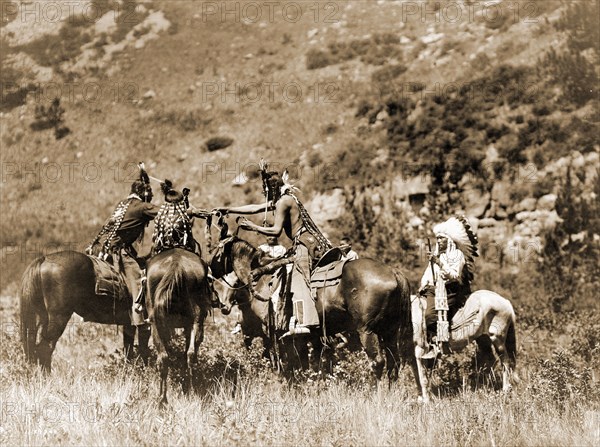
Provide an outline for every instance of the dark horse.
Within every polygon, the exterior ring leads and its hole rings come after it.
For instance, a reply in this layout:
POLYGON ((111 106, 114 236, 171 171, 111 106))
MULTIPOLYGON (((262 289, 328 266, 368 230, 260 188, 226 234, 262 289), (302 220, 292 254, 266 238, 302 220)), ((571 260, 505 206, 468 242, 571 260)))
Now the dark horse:
POLYGON ((228 315, 234 306, 238 307, 240 314, 240 322, 244 346, 249 350, 254 339, 259 338, 262 343, 264 358, 268 359, 273 367, 278 367, 278 359, 274 350, 276 341, 274 329, 275 325, 273 305, 270 301, 270 291, 267 283, 270 278, 266 275, 262 277, 254 288, 255 292, 253 296, 248 287, 234 288, 229 286, 238 282, 237 277, 235 273, 224 276, 222 281, 215 282, 215 286, 220 289, 219 295, 222 300, 221 311, 224 315, 228 315))
MULTIPOLYGON (((411 318, 410 285, 402 274, 377 261, 369 259, 360 259, 345 264, 339 286, 320 293, 316 303, 321 325, 318 335, 320 339, 338 333, 358 333, 362 345, 371 361, 372 370, 378 379, 382 377, 385 364, 389 380, 397 379, 399 363, 409 361, 416 377, 416 364, 414 360, 413 341, 413 330, 411 318)), ((252 269, 259 267, 261 257, 253 246, 241 239, 236 238, 220 249, 225 251, 219 256, 214 256, 210 269, 223 275, 234 271, 238 279, 238 285, 252 285, 252 269)))
POLYGON ((152 335, 157 354, 157 364, 160 374, 160 395, 162 404, 167 404, 167 382, 169 363, 175 353, 171 340, 174 328, 184 328, 188 373, 186 391, 192 386, 192 366, 196 361, 198 349, 203 340, 204 330, 204 321, 211 307, 211 297, 212 291, 208 282, 207 267, 200 257, 189 251, 177 247, 160 253, 149 260, 147 266, 146 302, 152 327, 152 335))
MULTIPOLYGON (((73 251, 62 251, 37 258, 28 267, 23 275, 20 299, 21 338, 27 360, 32 363, 40 363, 43 369, 49 372, 51 368, 51 358, 57 342, 65 329, 73 313, 77 313, 86 321, 107 324, 123 325, 123 337, 125 354, 131 359, 133 355, 133 346, 135 327, 131 325, 129 313, 132 306, 132 300, 130 295, 121 298, 96 295, 95 289, 96 277, 92 260, 85 254, 73 251)), ((148 341, 150 335, 148 331, 138 331, 140 354, 145 361, 148 356, 148 341)))

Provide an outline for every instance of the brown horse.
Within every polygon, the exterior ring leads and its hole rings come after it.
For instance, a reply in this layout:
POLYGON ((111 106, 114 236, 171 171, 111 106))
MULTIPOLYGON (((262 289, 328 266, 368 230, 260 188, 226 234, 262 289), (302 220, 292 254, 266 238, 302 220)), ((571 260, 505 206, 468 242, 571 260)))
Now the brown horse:
POLYGON ((204 331, 203 324, 211 306, 211 297, 212 291, 209 284, 207 267, 200 257, 184 249, 174 248, 160 253, 149 260, 147 266, 146 302, 152 327, 152 335, 157 354, 157 364, 160 374, 160 390, 161 404, 167 404, 167 382, 169 363, 175 353, 171 340, 174 328, 184 328, 188 373, 186 391, 192 387, 192 366, 196 361, 198 349, 203 340, 204 331))
MULTIPOLYGON (((107 324, 123 325, 123 338, 125 354, 130 360, 133 356, 133 346, 135 327, 131 325, 129 313, 132 306, 132 299, 129 293, 122 297, 97 295, 95 291, 96 276, 92 259, 85 254, 73 251, 63 251, 40 257, 34 260, 24 272, 20 296, 20 306, 21 338, 27 360, 32 363, 39 363, 45 371, 51 371, 51 358, 57 342, 64 331, 73 313, 77 313, 86 321, 107 324)), ((146 362, 149 353, 148 349, 149 331, 139 330, 138 337, 140 354, 146 362)))
MULTIPOLYGON (((370 359, 372 369, 376 377, 381 379, 385 365, 389 380, 397 378, 399 362, 409 361, 417 378, 416 365, 414 361, 413 330, 411 318, 410 285, 402 274, 377 261, 364 258, 346 263, 343 269, 340 283, 337 288, 326 289, 318 297, 316 304, 322 328, 316 334, 320 339, 338 333, 358 333, 362 345, 370 359)), ((239 281, 233 287, 252 286, 252 269, 260 266, 260 256, 255 248, 246 241, 234 237, 229 243, 222 246, 211 262, 211 270, 223 275, 234 271, 239 281)))

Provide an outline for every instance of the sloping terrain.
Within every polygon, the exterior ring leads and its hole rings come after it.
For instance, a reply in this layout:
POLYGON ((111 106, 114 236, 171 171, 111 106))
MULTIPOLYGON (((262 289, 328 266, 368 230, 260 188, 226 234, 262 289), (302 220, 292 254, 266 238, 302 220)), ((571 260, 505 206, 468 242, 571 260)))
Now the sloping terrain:
MULTIPOLYGON (((490 234, 508 242, 519 220, 517 207, 522 200, 556 193, 556 181, 539 175, 546 165, 577 151, 583 154, 583 181, 589 193, 598 161, 597 102, 585 100, 575 104, 560 100, 564 88, 539 66, 551 47, 563 52, 569 34, 555 29, 562 12, 559 2, 486 2, 479 6, 466 2, 421 2, 365 1, 301 3, 301 11, 289 5, 256 8, 252 2, 221 3, 192 1, 115 2, 96 0, 70 11, 65 4, 59 14, 41 4, 20 3, 15 13, 7 7, 1 30, 3 99, 2 106, 2 245, 10 273, 1 279, 4 288, 33 256, 60 246, 84 247, 135 176, 134 164, 143 159, 154 176, 172 178, 176 185, 191 187, 194 205, 206 208, 262 200, 254 172, 261 156, 281 168, 288 166, 317 219, 334 239, 344 232, 353 233, 351 219, 392 222, 402 215, 404 239, 410 240, 431 221, 453 211, 466 211, 477 227, 480 218, 490 234), (69 133, 60 139, 45 125, 36 126, 36 108, 47 105, 58 96, 69 133), (412 194, 404 186, 415 177, 430 197, 423 212, 400 204, 412 194), (227 148, 209 152, 206 142, 211 138, 233 140, 227 148), (356 215, 356 203, 373 201, 374 216, 356 215)), ((355 240, 361 250, 373 255, 379 249, 366 235, 355 240)), ((557 216, 544 213, 543 220, 554 226, 557 216)), ((538 238, 540 231, 527 231, 521 237, 538 238)), ((593 45, 583 52, 593 59, 593 45)))

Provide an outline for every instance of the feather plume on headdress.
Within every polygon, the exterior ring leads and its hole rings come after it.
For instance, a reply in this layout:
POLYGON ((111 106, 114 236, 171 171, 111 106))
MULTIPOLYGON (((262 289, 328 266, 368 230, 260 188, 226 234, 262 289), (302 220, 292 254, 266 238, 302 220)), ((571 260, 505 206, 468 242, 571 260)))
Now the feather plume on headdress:
POLYGON ((442 235, 450 239, 463 254, 465 258, 467 272, 466 273, 468 281, 473 280, 474 258, 479 256, 478 251, 478 241, 477 237, 473 232, 469 223, 465 216, 450 217, 448 220, 434 227, 433 231, 436 236, 442 235))
POLYGON ((292 192, 293 193, 301 190, 290 183, 289 182, 289 173, 286 168, 283 173, 282 176, 282 180, 284 184, 281 188, 281 193, 282 195, 288 192, 292 192))
POLYGON ((138 165, 140 172, 140 180, 145 184, 149 184, 150 182, 149 176, 148 175, 145 169, 145 166, 143 162, 139 162, 138 165))

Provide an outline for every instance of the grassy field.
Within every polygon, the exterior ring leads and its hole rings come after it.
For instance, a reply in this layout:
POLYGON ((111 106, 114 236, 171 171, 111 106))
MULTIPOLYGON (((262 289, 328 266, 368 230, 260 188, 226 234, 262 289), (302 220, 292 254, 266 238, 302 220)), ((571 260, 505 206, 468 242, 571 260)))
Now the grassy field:
POLYGON ((497 384, 484 385, 473 379, 466 355, 448 357, 434 374, 437 397, 428 405, 419 404, 412 376, 408 366, 401 371, 400 379, 390 387, 374 382, 368 372, 368 362, 364 353, 340 353, 333 374, 323 378, 308 372, 291 385, 271 372, 260 356, 258 346, 247 352, 236 337, 228 333, 234 320, 217 315, 206 322, 207 335, 195 371, 195 392, 185 396, 181 389, 182 365, 178 363, 171 371, 168 408, 158 407, 158 374, 153 364, 147 368, 125 364, 119 352, 120 334, 114 327, 81 322, 74 316, 58 345, 51 375, 47 376, 25 364, 16 333, 17 323, 4 311, 5 320, 14 323, 3 325, 0 364, 0 439, 3 445, 320 445, 328 446, 365 445, 528 445, 597 445, 600 439, 600 394, 591 369, 587 368, 569 348, 565 347, 544 360, 535 350, 539 340, 521 338, 518 371, 521 380, 508 395, 496 390, 497 384))

